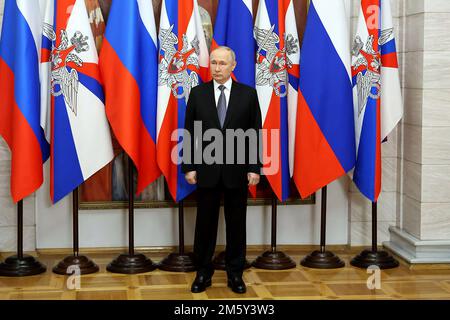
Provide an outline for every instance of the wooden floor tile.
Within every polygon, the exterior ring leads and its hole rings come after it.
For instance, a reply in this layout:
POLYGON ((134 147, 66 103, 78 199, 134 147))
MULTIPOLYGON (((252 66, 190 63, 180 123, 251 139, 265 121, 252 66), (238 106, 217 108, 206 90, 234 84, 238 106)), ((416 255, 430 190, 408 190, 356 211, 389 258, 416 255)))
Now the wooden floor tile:
POLYGON ((243 298, 254 299, 259 297, 251 286, 247 286, 247 292, 244 294, 237 294, 231 291, 231 289, 226 286, 214 286, 212 287, 207 289, 206 294, 209 299, 234 299, 243 298))
POLYGON ((183 288, 166 288, 168 287, 163 288, 141 289, 141 296, 143 300, 189 300, 193 299, 193 295, 190 291, 190 287, 187 286, 183 288))
POLYGON ((435 296, 444 296, 449 295, 450 297, 450 292, 446 290, 441 286, 437 283, 429 281, 398 281, 396 282, 388 282, 381 284, 389 287, 402 297, 408 297, 423 298, 430 295, 435 296))
POLYGON ((14 291, 9 294, 9 299, 12 300, 60 300, 64 292, 60 291, 14 291))
POLYGON ((139 276, 139 283, 141 286, 164 285, 186 285, 189 283, 185 274, 172 274, 168 272, 163 274, 139 276))
POLYGON ((285 284, 283 285, 266 285, 267 290, 274 296, 279 297, 301 297, 306 298, 304 297, 324 296, 317 287, 311 284, 303 285, 293 285, 285 284))
POLYGON ((323 270, 317 269, 303 268, 304 274, 312 281, 316 280, 319 281, 342 281, 363 280, 367 280, 368 276, 366 270, 362 270, 350 267, 345 268, 333 269, 327 269, 323 270))
POLYGON ((106 291, 108 292, 102 291, 80 291, 76 293, 76 299, 79 300, 128 300, 127 291, 123 290, 119 290, 117 291, 106 291))
POLYGON ((303 274, 298 270, 293 270, 295 271, 288 270, 290 271, 256 271, 254 272, 257 276, 263 283, 270 282, 303 282, 308 281, 303 274))
POLYGON ((382 295, 386 295, 385 291, 379 290, 369 290, 366 283, 330 283, 332 284, 327 283, 327 286, 334 292, 336 296, 367 296, 382 295))

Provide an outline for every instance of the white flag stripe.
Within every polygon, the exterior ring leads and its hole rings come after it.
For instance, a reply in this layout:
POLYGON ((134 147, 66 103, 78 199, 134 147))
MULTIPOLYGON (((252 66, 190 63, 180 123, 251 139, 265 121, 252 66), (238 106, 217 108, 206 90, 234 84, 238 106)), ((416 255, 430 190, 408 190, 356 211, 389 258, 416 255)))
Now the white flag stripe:
POLYGON ((35 1, 25 0, 16 0, 17 6, 27 22, 33 35, 34 40, 35 44, 35 48, 37 55, 40 61, 41 54, 42 32, 42 20, 40 14, 35 14, 41 11, 40 10, 39 3, 35 1))
POLYGON ((385 139, 392 131, 403 116, 403 103, 401 95, 401 90, 398 69, 394 68, 382 68, 382 76, 381 97, 382 101, 381 124, 381 139, 385 139))
POLYGON ((137 0, 137 1, 139 8, 139 13, 143 22, 143 23, 151 37, 155 46, 157 43, 157 37, 155 21, 154 16, 153 6, 151 1, 145 0, 137 0))
POLYGON ((297 110, 298 106, 297 105, 298 99, 297 88, 293 88, 290 84, 289 89, 293 93, 295 89, 295 94, 288 94, 288 113, 289 147, 289 162, 290 176, 292 177, 294 169, 295 151, 295 143, 297 116, 297 110))
POLYGON ((331 1, 327 0, 313 0, 314 5, 322 23, 333 44, 336 51, 340 57, 343 64, 346 67, 350 82, 351 76, 351 71, 350 67, 351 63, 351 56, 349 53, 350 34, 349 23, 349 18, 347 15, 345 4, 343 0, 335 0, 331 1), (338 19, 335 17, 345 17, 345 19, 338 19))
POLYGON ((159 133, 161 129, 167 109, 168 103, 172 92, 170 88, 166 86, 159 86, 158 88, 157 117, 157 141, 159 138, 159 133))
POLYGON ((249 11, 252 16, 253 16, 253 12, 252 7, 253 9, 252 0, 242 0, 244 4, 245 4, 249 11))

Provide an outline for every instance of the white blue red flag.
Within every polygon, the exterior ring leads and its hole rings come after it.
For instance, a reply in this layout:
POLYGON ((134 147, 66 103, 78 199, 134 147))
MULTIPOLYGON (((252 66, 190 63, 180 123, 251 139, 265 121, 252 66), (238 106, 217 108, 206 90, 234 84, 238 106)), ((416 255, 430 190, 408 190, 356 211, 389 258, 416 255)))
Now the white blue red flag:
POLYGON ((357 32, 354 42, 352 52, 353 56, 352 69, 354 100, 354 110, 357 156, 353 179, 360 191, 369 199, 376 202, 381 190, 381 144, 401 119, 403 112, 396 47, 389 0, 362 0, 357 32))
POLYGON ((253 11, 252 0, 219 0, 215 23, 213 39, 211 49, 217 48, 219 46, 226 46, 231 48, 236 54, 236 58, 237 64, 232 76, 234 80, 255 88, 255 63, 256 43, 253 34, 253 11))
POLYGON ((353 169, 355 162, 355 137, 353 111, 353 101, 351 75, 351 62, 349 18, 345 6, 344 0, 311 0, 301 52, 300 79, 296 135, 295 162, 293 178, 302 197, 306 197, 353 169))
POLYGON ((263 149, 263 172, 266 176, 276 196, 283 201, 289 197, 290 178, 293 168, 293 154, 295 143, 295 126, 297 105, 300 50, 294 9, 292 0, 260 0, 254 30, 254 36, 257 42, 256 65, 256 86, 262 114, 263 128, 267 133, 263 149), (272 162, 267 164, 269 154, 272 162))
POLYGON ((141 193, 148 185, 158 178, 161 174, 157 164, 156 151, 156 118, 158 78, 158 61, 157 38, 152 2, 147 0, 130 0, 128 1, 114 1, 110 10, 106 32, 100 57, 100 67, 105 88, 107 116, 118 142, 133 161, 137 169, 138 177, 137 194, 141 193))
POLYGON ((109 125, 105 114, 104 95, 98 64, 98 56, 84 0, 56 0, 54 4, 54 29, 43 29, 48 32, 47 37, 52 40, 51 67, 51 162, 51 196, 54 203, 60 200, 112 160, 113 154, 109 125))
POLYGON ((41 53, 42 31, 41 3, 37 1, 23 0, 6 0, 5 5, 0 46, 0 134, 5 140, 11 151, 11 192, 13 200, 17 202, 34 192, 40 187, 43 181, 43 164, 49 156, 49 146, 45 138, 43 129, 40 125, 40 85, 39 70, 41 53))
POLYGON ((191 88, 207 80, 209 76, 209 55, 198 7, 197 0, 163 0, 162 4, 159 35, 159 70, 157 124, 157 154, 158 164, 167 182, 170 193, 174 200, 178 202, 195 190, 195 186, 187 184, 181 170, 182 154, 181 155, 182 134, 178 134, 173 140, 173 136, 180 129, 184 128, 187 102, 191 88))

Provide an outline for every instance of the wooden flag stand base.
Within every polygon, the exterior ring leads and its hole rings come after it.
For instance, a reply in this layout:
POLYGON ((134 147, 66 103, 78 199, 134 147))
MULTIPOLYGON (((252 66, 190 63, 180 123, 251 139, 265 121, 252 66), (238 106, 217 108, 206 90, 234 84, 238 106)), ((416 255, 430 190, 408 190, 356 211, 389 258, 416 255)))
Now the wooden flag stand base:
POLYGON ((72 274, 78 269, 81 275, 95 273, 99 271, 99 267, 91 260, 87 256, 79 255, 79 244, 78 211, 78 188, 73 191, 73 255, 65 258, 60 262, 53 268, 53 272, 57 274, 64 275, 72 274))
POLYGON ((364 250, 357 256, 351 260, 351 265, 360 268, 367 268, 371 266, 376 266, 382 269, 388 269, 395 268, 399 266, 399 262, 391 256, 388 252, 384 251, 378 251, 377 244, 377 202, 372 202, 372 250, 364 250))
POLYGON ((134 246, 134 165, 130 157, 128 157, 128 173, 129 199, 128 203, 129 217, 129 244, 128 253, 120 255, 107 266, 106 270, 113 273, 128 274, 138 274, 152 271, 156 269, 156 265, 148 258, 143 254, 135 253, 134 246))
POLYGON ((179 253, 172 253, 162 261, 158 265, 159 269, 166 271, 177 272, 190 272, 196 270, 193 253, 185 253, 184 242, 184 205, 183 201, 180 201, 178 206, 179 220, 179 253))
POLYGON ((23 200, 18 202, 17 207, 18 220, 17 223, 17 255, 12 256, 7 258, 4 263, 0 263, 0 276, 13 277, 31 276, 43 273, 46 271, 46 267, 42 264, 36 259, 32 256, 26 255, 23 254, 23 200))
POLYGON ((283 252, 277 251, 276 246, 276 240, 277 218, 277 199, 274 195, 272 198, 272 219, 271 242, 271 250, 265 252, 261 255, 257 257, 255 261, 251 264, 256 268, 262 269, 277 270, 281 270, 295 268, 296 264, 290 257, 283 252))
POLYGON ((324 269, 330 269, 341 268, 345 266, 345 263, 336 255, 332 252, 326 251, 325 247, 326 239, 325 241, 326 231, 327 193, 327 186, 322 188, 321 211, 321 230, 320 251, 315 251, 308 255, 301 261, 301 265, 309 268, 324 269))

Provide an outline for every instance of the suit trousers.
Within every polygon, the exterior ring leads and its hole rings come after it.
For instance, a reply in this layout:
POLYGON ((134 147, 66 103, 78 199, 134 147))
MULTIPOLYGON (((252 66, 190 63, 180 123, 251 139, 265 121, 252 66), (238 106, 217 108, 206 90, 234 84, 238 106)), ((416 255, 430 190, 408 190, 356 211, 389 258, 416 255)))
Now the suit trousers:
POLYGON ((228 277, 235 276, 242 276, 246 259, 246 222, 247 194, 248 192, 246 184, 241 188, 227 188, 222 181, 215 187, 211 188, 198 188, 197 193, 197 213, 194 246, 194 252, 198 274, 208 277, 212 276, 214 272, 212 261, 214 255, 216 244, 221 196, 223 193, 224 205, 224 210, 226 229, 226 269, 228 277))

